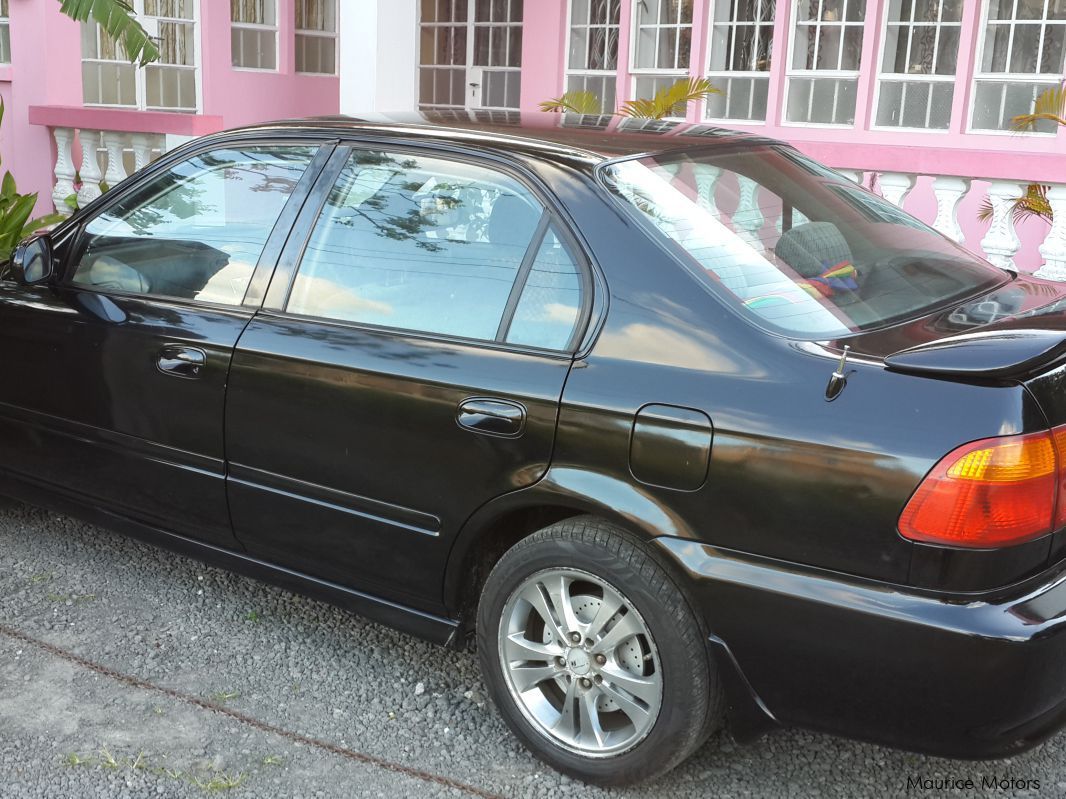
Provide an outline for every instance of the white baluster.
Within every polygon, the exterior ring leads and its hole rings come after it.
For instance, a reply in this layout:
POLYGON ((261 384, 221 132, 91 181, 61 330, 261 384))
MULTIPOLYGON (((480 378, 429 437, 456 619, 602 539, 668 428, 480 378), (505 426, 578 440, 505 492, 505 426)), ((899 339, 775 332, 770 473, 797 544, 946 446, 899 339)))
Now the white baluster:
POLYGON ((708 164, 694 164, 695 179, 700 206, 717 214, 715 195, 717 184, 722 174, 722 168, 708 164))
POLYGON ((67 201, 75 192, 74 180, 76 176, 76 172, 72 157, 72 148, 74 132, 71 128, 53 128, 53 137, 56 145, 57 155, 54 171, 55 183, 52 194, 53 203, 57 212, 68 216, 72 210, 67 201))
POLYGON ((134 155, 134 170, 138 171, 148 165, 153 159, 153 149, 151 139, 147 134, 132 134, 131 143, 134 155))
POLYGON ((1013 218, 1014 202, 1024 195, 1024 189, 1019 183, 998 181, 991 184, 988 191, 988 197, 994 213, 989 230, 981 241, 981 245, 989 261, 999 267, 1009 269, 1015 269, 1013 258, 1020 248, 1021 242, 1015 227, 1013 218))
POLYGON ((82 185, 78 193, 79 206, 84 207, 101 195, 100 182, 103 177, 99 165, 98 154, 99 136, 98 132, 81 130, 79 136, 81 143, 83 156, 80 171, 82 185))
POLYGON ((902 208, 906 198, 914 186, 915 180, 913 175, 901 173, 887 172, 880 175, 879 182, 882 196, 897 207, 902 208))
POLYGON ((958 207, 965 195, 969 192, 971 185, 970 180, 954 177, 936 177, 933 182, 933 189, 937 202, 937 215, 932 227, 961 245, 965 240, 965 236, 958 220, 958 207))
POLYGON ((124 161, 124 155, 126 135, 120 132, 108 131, 102 134, 103 143, 107 154, 107 166, 104 179, 109 189, 115 186, 127 177, 124 161))
POLYGON ((836 171, 845 178, 857 184, 862 185, 864 174, 862 171, 847 169, 837 169, 836 171))
POLYGON ((733 215, 733 223, 739 235, 759 252, 764 248, 758 234, 765 222, 765 218, 759 206, 757 197, 759 188, 759 184, 749 177, 738 174, 739 197, 737 208, 733 215))
POLYGON ((1053 216, 1053 222, 1045 240, 1039 249, 1045 264, 1035 272, 1036 276, 1053 280, 1062 281, 1066 280, 1066 185, 1055 185, 1048 188, 1047 197, 1053 216))

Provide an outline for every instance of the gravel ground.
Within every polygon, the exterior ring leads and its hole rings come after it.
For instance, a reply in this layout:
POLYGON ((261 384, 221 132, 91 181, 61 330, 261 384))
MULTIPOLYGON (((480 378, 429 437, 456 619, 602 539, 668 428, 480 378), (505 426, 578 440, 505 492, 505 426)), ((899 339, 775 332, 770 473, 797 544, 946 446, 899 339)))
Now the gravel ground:
POLYGON ((761 797, 964 796, 1066 796, 1066 737, 1060 735, 1030 754, 998 763, 962 763, 932 759, 799 731, 780 731, 741 748, 719 735, 684 766, 657 783, 625 791, 604 792, 586 788, 545 768, 515 742, 486 699, 475 656, 434 647, 325 605, 132 541, 66 517, 20 506, 0 504, 0 797, 202 797, 523 796, 761 797), (944 780, 975 780, 976 790, 908 789, 908 780, 944 780), (1039 788, 980 788, 985 778, 1039 781, 1039 788), (135 679, 126 682, 69 659, 73 655, 135 679), (222 706, 229 714, 193 703, 190 698, 222 706), (44 649, 12 633, 43 641, 57 649, 44 649), (306 742, 325 741, 343 752, 306 742))

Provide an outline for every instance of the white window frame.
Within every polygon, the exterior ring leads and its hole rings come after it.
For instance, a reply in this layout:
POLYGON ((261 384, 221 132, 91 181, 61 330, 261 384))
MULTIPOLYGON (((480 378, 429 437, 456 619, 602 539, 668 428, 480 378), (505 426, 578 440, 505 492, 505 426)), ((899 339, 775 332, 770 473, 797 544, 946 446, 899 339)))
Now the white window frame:
MULTIPOLYGON (((136 105, 85 103, 86 107, 146 111, 165 113, 200 114, 203 108, 201 19, 200 0, 192 0, 192 19, 146 15, 144 11, 144 0, 131 0, 136 18, 150 36, 158 38, 160 21, 193 25, 193 66, 173 65, 162 65, 170 68, 193 71, 196 96, 195 108, 149 107, 147 101, 147 72, 139 67, 134 70, 136 105)), ((129 63, 128 61, 93 58, 86 58, 82 55, 79 64, 89 63, 102 64, 129 63)), ((82 23, 95 25, 97 38, 103 34, 96 22, 82 23)))
POLYGON ((273 33, 275 44, 274 48, 275 62, 274 67, 252 67, 240 65, 233 63, 235 54, 231 53, 231 68, 235 71, 263 73, 276 73, 280 71, 280 38, 279 34, 281 6, 280 0, 274 0, 275 24, 271 25, 245 22, 232 20, 232 6, 230 12, 230 28, 231 42, 233 30, 253 30, 273 33))
MULTIPOLYGON (((712 70, 711 66, 715 23, 715 11, 718 6, 713 3, 708 12, 706 30, 707 43, 706 48, 706 62, 704 66, 704 76, 715 85, 715 79, 748 78, 765 78, 770 85, 773 81, 773 71, 731 70, 712 70)), ((768 102, 766 113, 762 119, 747 119, 711 116, 708 111, 708 101, 704 99, 701 120, 711 122, 753 125, 766 125, 771 109, 768 102)), ((767 27, 756 22, 738 22, 730 18, 728 24, 731 29, 732 44, 735 49, 737 27, 767 27)), ((775 6, 774 22, 769 27, 772 44, 775 37, 780 9, 775 6)), ((762 5, 767 3, 771 0, 761 0, 762 5)), ((777 53, 775 60, 781 55, 777 53)))
MULTIPOLYGON (((321 0, 326 3, 332 3, 334 7, 334 28, 333 32, 314 29, 303 29, 295 27, 295 16, 296 6, 294 2, 294 46, 300 36, 312 38, 332 39, 334 43, 334 65, 331 71, 324 72, 304 71, 299 69, 298 64, 294 66, 295 73, 305 75, 334 76, 338 75, 339 47, 339 36, 338 32, 339 24, 339 0, 321 0)), ((301 0, 296 0, 297 4, 301 0)))
MULTIPOLYGON (((989 22, 990 0, 981 0, 981 14, 973 72, 970 78, 970 88, 968 105, 966 111, 965 132, 982 135, 1003 136, 1027 136, 1048 139, 1058 136, 1058 130, 1051 132, 1043 132, 1035 130, 1017 131, 974 127, 974 114, 976 109, 978 85, 983 82, 1047 84, 1062 84, 1066 77, 1066 63, 1062 64, 1058 73, 986 73, 982 71, 982 63, 986 44, 989 22)), ((1012 26, 1007 60, 1008 66, 1013 48, 1014 34, 1018 21, 1012 23, 1003 22, 1012 26)), ((1037 24, 1037 20, 1020 24, 1037 24)), ((1064 62, 1066 62, 1066 47, 1064 47, 1064 62)), ((1044 17, 1043 22, 1049 21, 1044 17)))
MULTIPOLYGON (((10 41, 10 8, 8 7, 6 16, 2 13, 4 9, 0 9, 0 66, 8 66, 11 64, 10 41)), ((10 0, 1 0, 6 5, 10 0)))
MULTIPOLYGON (((618 81, 618 68, 622 54, 620 50, 616 54, 616 65, 614 70, 596 70, 580 68, 570 68, 570 53, 572 30, 575 26, 586 30, 586 52, 589 45, 589 37, 588 32, 594 27, 603 27, 598 25, 593 27, 588 20, 578 24, 573 23, 574 0, 567 0, 567 7, 564 43, 564 63, 562 93, 568 92, 570 77, 584 77, 601 78, 614 81, 615 85, 615 109, 604 109, 603 115, 609 115, 616 109, 619 104, 620 95, 618 81)), ((620 43, 622 24, 621 8, 622 0, 610 0, 619 7, 619 22, 617 26, 609 22, 606 25, 607 29, 616 28, 617 42, 620 43)), ((596 0, 590 0, 590 16, 591 14, 591 3, 596 0)))
MULTIPOLYGON (((466 30, 466 59, 464 64, 440 65, 441 68, 459 69, 460 67, 466 70, 464 98, 464 106, 441 104, 423 104, 421 100, 420 85, 422 68, 429 65, 422 65, 420 47, 416 49, 416 107, 432 111, 484 111, 510 113, 520 111, 518 107, 512 108, 482 105, 471 102, 470 83, 477 83, 483 98, 485 89, 483 71, 505 72, 521 74, 523 69, 521 65, 514 67, 504 65, 496 66, 480 66, 475 64, 477 28, 500 28, 521 27, 523 22, 476 21, 476 0, 455 0, 467 3, 467 19, 463 22, 423 22, 421 14, 421 3, 417 4, 417 30, 419 38, 424 27, 436 28, 465 26, 466 30)), ((510 39, 508 35, 506 53, 510 54, 510 39)))
MULTIPOLYGON (((804 0, 789 0, 787 34, 788 40, 786 69, 781 106, 781 125, 788 127, 813 127, 831 129, 854 130, 859 128, 861 110, 858 106, 858 95, 856 99, 855 119, 853 123, 835 123, 792 121, 788 119, 788 105, 793 79, 855 79, 857 83, 862 79, 863 72, 861 62, 859 70, 838 70, 796 69, 793 66, 799 19, 799 3, 804 0)), ((850 26, 863 28, 863 49, 864 51, 868 24, 869 26, 871 6, 879 0, 867 0, 866 19, 863 23, 841 23, 842 33, 850 26)), ((834 96, 834 103, 838 102, 839 96, 834 96)), ((841 49, 845 37, 841 35, 841 49)))
MULTIPOLYGON (((630 22, 629 69, 628 99, 637 99, 636 86, 639 78, 674 78, 674 80, 689 78, 692 73, 692 60, 694 55, 695 41, 692 35, 694 31, 696 13, 702 8, 697 2, 693 2, 693 19, 688 23, 672 23, 668 25, 656 24, 643 27, 652 27, 658 30, 664 28, 674 28, 678 31, 675 40, 675 46, 679 46, 681 30, 689 28, 690 38, 690 47, 689 64, 684 68, 671 69, 657 68, 640 68, 636 67, 640 30, 638 24, 640 0, 633 0, 630 22)), ((686 117, 667 117, 666 120, 679 121, 686 117)), ((656 55, 658 55, 659 40, 656 36, 656 55)), ((660 0, 647 0, 658 6, 660 0)), ((680 15, 681 2, 678 6, 680 15)), ((616 102, 621 99, 616 97, 616 102)))
MULTIPOLYGON (((956 55, 956 69, 953 75, 895 73, 884 71, 884 66, 890 21, 891 0, 883 0, 884 4, 880 39, 877 52, 877 69, 872 108, 871 129, 881 131, 894 131, 912 133, 927 133, 933 135, 942 135, 951 133, 955 124, 954 113, 950 114, 948 127, 943 129, 933 129, 922 127, 878 125, 877 118, 880 105, 883 82, 916 83, 957 83, 959 75, 959 51, 956 55)), ((941 34, 944 27, 958 27, 960 34, 959 48, 961 52, 962 29, 966 18, 964 5, 963 15, 959 22, 942 22, 943 5, 940 5, 941 20, 935 23, 905 22, 910 27, 937 28, 933 61, 935 66, 941 41, 941 34)), ((926 114, 927 121, 931 112, 932 99, 926 114)), ((912 4, 912 17, 917 4, 912 4)))

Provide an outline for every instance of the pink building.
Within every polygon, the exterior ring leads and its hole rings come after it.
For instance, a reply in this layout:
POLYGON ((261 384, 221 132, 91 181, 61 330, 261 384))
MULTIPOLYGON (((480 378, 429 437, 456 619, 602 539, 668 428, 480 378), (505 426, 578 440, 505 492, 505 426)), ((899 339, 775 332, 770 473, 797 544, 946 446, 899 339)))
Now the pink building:
POLYGON ((74 193, 75 169, 81 176, 79 195, 84 202, 99 193, 99 182, 114 183, 136 167, 188 137, 273 118, 338 112, 336 0, 167 0, 131 0, 142 23, 159 40, 162 58, 145 69, 134 68, 94 24, 79 25, 60 14, 58 0, 0 0, 0 94, 7 108, 0 134, 0 154, 23 192, 40 192, 39 212, 50 211, 53 201, 62 210, 65 198, 74 193))
MULTIPOLYGON (((1066 131, 1049 126, 1032 134, 1009 133, 1011 117, 1030 110, 1035 96, 1064 79, 1066 0, 535 0, 423 0, 419 3, 390 0, 343 1, 342 22, 341 110, 349 114, 419 106, 469 112, 535 111, 539 102, 568 90, 588 89, 602 99, 604 112, 684 77, 706 76, 724 93, 687 107, 687 122, 745 129, 791 142, 810 155, 839 168, 992 260, 1032 270, 1048 264, 1048 272, 1066 278, 1066 190, 1057 187, 1049 194, 1063 228, 1054 230, 1042 220, 1025 222, 1016 233, 1007 209, 1028 183, 1066 184, 1066 131), (997 215, 993 224, 978 222, 978 209, 990 197, 997 215)), ((619 119, 585 117, 570 124, 615 126, 619 119)), ((668 136, 673 123, 653 125, 668 136)))
POLYGON ((559 123, 610 128, 624 123, 609 114, 627 99, 648 95, 679 78, 707 76, 722 93, 688 107, 685 118, 644 125, 667 136, 683 122, 745 129, 785 140, 844 172, 995 262, 1066 279, 1066 131, 1050 126, 1026 135, 1009 132, 1011 117, 1029 110, 1040 91, 1063 83, 1066 66, 1066 0, 489 0, 133 0, 138 15, 162 43, 163 60, 143 70, 133 69, 89 25, 82 28, 59 15, 57 0, 0 0, 0 69, 0 92, 10 108, 0 135, 0 152, 23 186, 59 200, 69 195, 77 168, 84 199, 181 138, 270 118, 341 112, 357 115, 420 108, 493 117, 535 111, 540 102, 569 90, 586 89, 602 99, 603 116, 560 117, 559 123), (1030 219, 1015 228, 1009 206, 1033 181, 1048 186, 1058 225, 1030 219), (992 223, 978 221, 979 209, 989 201, 995 214, 992 223), (97 158, 83 158, 83 144, 90 143, 97 158))

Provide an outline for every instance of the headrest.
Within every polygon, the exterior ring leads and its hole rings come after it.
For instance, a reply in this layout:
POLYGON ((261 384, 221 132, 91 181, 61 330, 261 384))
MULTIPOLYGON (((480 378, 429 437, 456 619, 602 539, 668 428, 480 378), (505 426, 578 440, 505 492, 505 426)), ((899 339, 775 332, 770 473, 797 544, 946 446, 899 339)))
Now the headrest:
POLYGON ((816 277, 833 268, 845 264, 852 265, 852 253, 846 240, 834 224, 827 222, 806 222, 784 233, 779 240, 775 249, 776 255, 804 277, 816 277))

